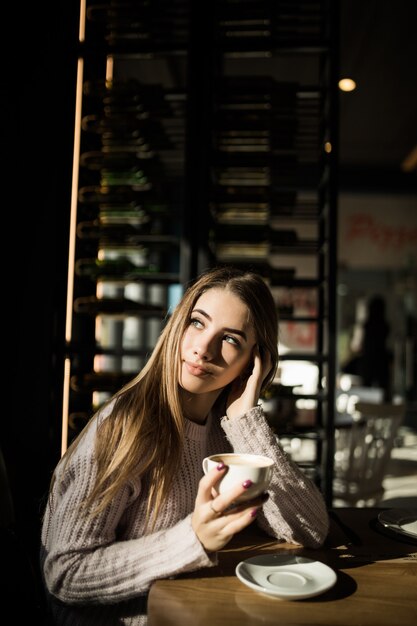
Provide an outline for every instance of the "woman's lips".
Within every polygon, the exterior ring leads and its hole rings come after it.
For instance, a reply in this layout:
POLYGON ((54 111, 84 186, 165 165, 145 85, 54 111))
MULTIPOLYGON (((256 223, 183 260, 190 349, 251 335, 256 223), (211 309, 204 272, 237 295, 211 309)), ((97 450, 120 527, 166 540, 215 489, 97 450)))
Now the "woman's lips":
POLYGON ((200 366, 189 362, 185 361, 185 365, 189 373, 194 376, 202 376, 210 374, 207 370, 200 366))

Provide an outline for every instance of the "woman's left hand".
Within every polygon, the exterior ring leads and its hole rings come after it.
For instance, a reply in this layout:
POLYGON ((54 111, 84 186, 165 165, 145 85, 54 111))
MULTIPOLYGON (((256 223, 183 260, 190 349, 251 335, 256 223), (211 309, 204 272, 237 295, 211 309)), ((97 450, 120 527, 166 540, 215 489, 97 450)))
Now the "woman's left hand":
POLYGON ((252 408, 257 405, 259 398, 262 385, 271 368, 272 363, 270 355, 268 351, 261 359, 261 356, 258 345, 255 345, 253 352, 253 367, 248 377, 241 376, 234 381, 231 388, 227 402, 226 413, 229 419, 242 415, 252 408))

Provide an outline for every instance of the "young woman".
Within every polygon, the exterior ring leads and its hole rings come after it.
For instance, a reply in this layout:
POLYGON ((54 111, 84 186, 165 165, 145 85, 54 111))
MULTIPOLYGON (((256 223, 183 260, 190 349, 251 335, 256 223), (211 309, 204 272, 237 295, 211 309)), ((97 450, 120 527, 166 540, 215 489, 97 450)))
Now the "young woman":
POLYGON ((284 453, 268 424, 257 400, 274 377, 278 359, 278 326, 276 306, 269 288, 259 275, 230 268, 215 268, 204 273, 187 291, 169 319, 145 367, 95 415, 58 464, 54 474, 43 523, 41 559, 45 584, 55 624, 142 624, 146 622, 146 594, 154 580, 216 565, 216 554, 234 535, 255 521, 274 538, 312 547, 320 547, 328 532, 328 515, 320 491, 284 453), (276 461, 269 493, 241 505, 233 505, 235 499, 249 487, 249 480, 222 495, 216 495, 215 485, 228 469, 222 463, 203 477, 202 460, 206 455, 233 450, 267 455, 276 461))

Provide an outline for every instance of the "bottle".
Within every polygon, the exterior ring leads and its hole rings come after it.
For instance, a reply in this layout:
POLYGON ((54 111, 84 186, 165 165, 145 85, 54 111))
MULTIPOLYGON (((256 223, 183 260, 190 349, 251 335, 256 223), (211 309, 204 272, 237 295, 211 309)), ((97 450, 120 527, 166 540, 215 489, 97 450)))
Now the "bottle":
POLYGON ((179 274, 177 270, 172 271, 163 271, 158 265, 151 263, 141 266, 137 266, 128 259, 124 258, 102 260, 95 258, 81 258, 76 261, 75 266, 75 272, 78 276, 88 278, 93 280, 132 282, 140 281, 149 282, 157 282, 163 284, 171 284, 179 282, 179 274))
POLYGON ((98 150, 85 152, 80 155, 80 165, 91 170, 100 170, 131 171, 133 172, 138 170, 143 171, 143 174, 158 173, 161 167, 159 161, 155 157, 153 153, 144 151, 129 151, 122 148, 119 150, 98 150))
POLYGON ((96 205, 100 207, 108 205, 126 205, 140 205, 146 210, 150 207, 165 207, 165 211, 172 211, 175 203, 167 203, 166 198, 170 197, 170 189, 164 189, 164 184, 158 184, 158 189, 159 193, 147 186, 141 187, 137 186, 119 185, 121 186, 89 185, 80 187, 78 194, 78 201, 83 204, 96 205), (160 199, 162 195, 164 199, 160 199))
POLYGON ((70 384, 72 390, 78 392, 105 392, 114 393, 124 385, 134 378, 135 373, 117 372, 96 372, 92 371, 83 374, 71 375, 70 384))
POLYGON ((164 307, 155 304, 139 302, 124 298, 98 298, 94 296, 77 297, 74 302, 74 310, 76 313, 85 314, 96 316, 101 314, 122 316, 128 316, 139 315, 142 317, 164 317, 166 313, 164 307))
POLYGON ((156 274, 160 268, 154 265, 148 265, 140 266, 136 265, 126 257, 102 260, 97 258, 82 258, 77 260, 75 264, 75 273, 82 277, 85 276, 95 280, 109 278, 132 278, 144 275, 149 275, 156 274))
POLYGON ((160 249, 165 249, 170 247, 179 245, 179 238, 169 233, 170 224, 169 220, 155 219, 139 225, 126 221, 119 223, 115 221, 110 223, 104 222, 103 224, 100 220, 84 221, 79 223, 77 227, 77 235, 81 240, 92 241, 97 241, 101 247, 119 247, 124 245, 128 247, 136 245, 140 246, 145 244, 152 245, 153 250, 160 249))

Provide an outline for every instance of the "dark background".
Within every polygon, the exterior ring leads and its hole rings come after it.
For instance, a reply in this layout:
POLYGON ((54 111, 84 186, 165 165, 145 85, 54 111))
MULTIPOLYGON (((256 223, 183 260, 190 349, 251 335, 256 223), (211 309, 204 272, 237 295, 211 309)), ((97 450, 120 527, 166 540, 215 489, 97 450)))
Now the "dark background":
POLYGON ((4 37, 9 29, 9 43, 2 54, 4 71, 1 82, 3 177, 3 275, 6 279, 3 301, 3 316, 11 322, 5 324, 6 354, 3 362, 5 403, 1 420, 0 441, 14 500, 16 522, 21 535, 35 553, 38 549, 40 509, 47 490, 52 469, 60 454, 59 428, 60 414, 59 398, 62 376, 68 232, 70 201, 76 61, 77 24, 76 2, 47 2, 9 7, 4 22, 4 37))

